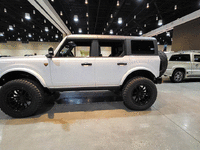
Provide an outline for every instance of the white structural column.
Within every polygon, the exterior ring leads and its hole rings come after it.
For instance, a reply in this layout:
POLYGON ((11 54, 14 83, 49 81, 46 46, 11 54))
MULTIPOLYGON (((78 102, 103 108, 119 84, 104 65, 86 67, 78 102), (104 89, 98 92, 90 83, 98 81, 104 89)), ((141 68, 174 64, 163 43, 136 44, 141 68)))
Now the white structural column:
POLYGON ((68 28, 57 13, 48 1, 49 0, 28 0, 35 8, 49 20, 63 35, 67 35, 71 34, 70 30, 68 28))
POLYGON ((196 19, 200 17, 200 10, 198 10, 190 14, 176 20, 161 27, 151 31, 141 36, 148 37, 149 37, 161 34, 161 33, 166 32, 171 30, 175 27, 179 25, 183 24, 192 20, 196 19))

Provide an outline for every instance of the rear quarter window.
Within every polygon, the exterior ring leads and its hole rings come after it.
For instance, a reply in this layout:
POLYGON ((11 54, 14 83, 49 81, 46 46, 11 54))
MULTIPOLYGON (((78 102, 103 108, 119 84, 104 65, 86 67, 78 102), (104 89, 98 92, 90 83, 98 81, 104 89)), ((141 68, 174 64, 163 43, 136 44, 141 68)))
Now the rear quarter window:
POLYGON ((131 50, 132 54, 145 54, 143 55, 148 54, 155 54, 155 50, 154 43, 153 41, 144 41, 146 40, 142 41, 132 40, 131 43, 131 50))
POLYGON ((170 59, 168 60, 171 61, 190 61, 190 55, 188 54, 183 54, 179 55, 172 55, 170 59))

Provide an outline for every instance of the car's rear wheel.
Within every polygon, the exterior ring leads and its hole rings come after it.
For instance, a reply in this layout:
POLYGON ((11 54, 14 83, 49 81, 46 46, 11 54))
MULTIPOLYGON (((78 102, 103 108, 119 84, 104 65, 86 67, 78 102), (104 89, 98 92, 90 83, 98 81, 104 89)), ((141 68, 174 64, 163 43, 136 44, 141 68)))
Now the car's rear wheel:
POLYGON ((134 78, 131 80, 124 86, 122 95, 123 97, 124 102, 126 106, 130 109, 135 110, 145 110, 152 106, 154 103, 157 97, 157 89, 154 83, 150 80, 146 78, 142 77, 136 77, 138 78, 134 78))
POLYGON ((175 70, 172 76, 171 78, 170 76, 170 80, 175 83, 179 83, 183 81, 184 79, 184 72, 181 70, 175 70))
POLYGON ((18 118, 31 116, 32 115, 39 109, 42 104, 43 100, 43 94, 41 90, 43 88, 38 88, 38 85, 33 81, 28 80, 24 79, 16 79, 18 80, 14 80, 10 81, 4 85, 2 87, 0 91, 1 98, 0 99, 0 106, 2 111, 8 115, 12 117, 18 118))

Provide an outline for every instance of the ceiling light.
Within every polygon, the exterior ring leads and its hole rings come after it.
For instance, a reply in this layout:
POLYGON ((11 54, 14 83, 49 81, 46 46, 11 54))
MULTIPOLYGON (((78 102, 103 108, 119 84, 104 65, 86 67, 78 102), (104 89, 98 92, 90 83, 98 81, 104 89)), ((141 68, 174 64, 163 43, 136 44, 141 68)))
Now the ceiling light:
POLYGON ((26 32, 26 29, 24 29, 24 32, 26 32))
POLYGON ((63 16, 63 14, 61 10, 60 12, 60 16, 63 16))
POLYGON ((118 35, 118 33, 115 34, 118 35))
POLYGON ((149 4, 148 2, 146 8, 149 8, 149 4))
POLYGON ((74 21, 77 22, 78 22, 78 15, 74 15, 74 21))
MULTIPOLYGON (((71 26, 69 28, 71 31, 71 26)), ((57 31, 57 33, 58 33, 58 32, 57 31)))
POLYGON ((130 32, 130 37, 132 35, 130 32))
POLYGON ((33 24, 33 28, 35 28, 35 26, 33 24))
POLYGON ((43 39, 41 37, 40 42, 43 42, 43 39))
POLYGON ((136 19, 136 15, 134 15, 134 19, 136 19))
POLYGON ((85 0, 85 4, 88 4, 88 0, 85 0))
POLYGON ((87 27, 87 30, 89 30, 89 27, 87 27))
POLYGON ((66 20, 66 24, 68 24, 68 20, 66 20))
POLYGON ((49 31, 48 27, 45 27, 45 31, 48 32, 49 31))
POLYGON ((58 34, 57 35, 56 33, 55 38, 58 38, 58 34))
POLYGON ((87 26, 89 24, 88 20, 87 22, 87 26))
POLYGON ((86 33, 89 34, 89 31, 86 33))
POLYGON ((146 27, 146 24, 144 24, 144 27, 146 27))
POLYGON ((15 27, 15 24, 13 24, 13 27, 15 27))
POLYGON ((141 29, 139 32, 139 35, 142 35, 143 33, 141 29))
POLYGON ((128 23, 126 23, 126 26, 128 26, 128 23))
POLYGON ((14 30, 12 25, 9 25, 9 30, 14 30))
POLYGON ((138 29, 136 29, 136 32, 138 32, 138 29))
POLYGON ((82 29, 80 27, 78 30, 79 33, 82 33, 82 29))
POLYGON ((74 34, 74 31, 71 32, 74 34))
POLYGON ((25 13, 25 18, 28 20, 32 19, 31 18, 29 13, 25 13))
POLYGON ((87 18, 89 16, 87 12, 86 15, 87 18))
POLYGON ((107 27, 109 25, 107 21, 107 27))
POLYGON ((119 4, 119 0, 117 2, 117 6, 121 5, 119 4))
POLYGON ((158 46, 160 43, 161 42, 157 42, 158 46))
POLYGON ((174 8, 174 10, 177 10, 177 5, 175 5, 174 8))
POLYGON ((119 30, 122 31, 122 29, 119 30))
POLYGON ((110 17, 113 18, 113 14, 112 13, 110 17))
POLYGON ((158 16, 156 16, 156 20, 158 20, 158 16))
POLYGON ((106 31, 106 29, 104 27, 104 31, 106 31))
POLYGON ((53 2, 54 2, 54 0, 50 0, 53 2))
POLYGON ((1 37, 4 36, 3 32, 0 32, 0 35, 1 37))
POLYGON ((166 36, 170 37, 170 32, 166 32, 166 36))
POLYGON ((16 39, 19 41, 21 41, 21 38, 16 39))
POLYGON ((44 19, 44 23, 46 23, 46 19, 44 19))
POLYGON ((159 20, 158 23, 159 26, 162 26, 163 25, 163 21, 161 20, 159 20))
POLYGON ((111 34, 113 34, 113 30, 111 28, 110 33, 111 34))
POLYGON ((118 18, 118 24, 122 24, 122 18, 120 18, 122 17, 118 18))
POLYGON ((32 37, 32 36, 29 32, 28 37, 32 37))
POLYGON ((21 22, 23 22, 23 18, 21 18, 21 22))
POLYGON ((53 26, 50 27, 53 29, 53 26))
POLYGON ((35 14, 35 10, 33 10, 33 14, 35 14))
POLYGON ((4 12, 7 13, 7 9, 5 8, 4 7, 4 12))

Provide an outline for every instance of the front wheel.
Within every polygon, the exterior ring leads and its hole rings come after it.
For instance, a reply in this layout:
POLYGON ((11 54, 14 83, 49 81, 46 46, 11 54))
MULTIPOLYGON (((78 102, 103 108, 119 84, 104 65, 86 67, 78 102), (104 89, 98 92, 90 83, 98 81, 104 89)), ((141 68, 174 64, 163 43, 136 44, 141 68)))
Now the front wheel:
POLYGON ((175 70, 171 78, 170 79, 171 81, 175 83, 179 83, 183 81, 184 77, 184 72, 180 70, 176 70, 176 72, 175 70))
POLYGON ((124 86, 122 96, 123 94, 123 99, 125 104, 129 109, 136 110, 145 110, 152 106, 154 103, 157 97, 157 89, 154 83, 150 80, 146 78, 142 77, 136 77, 138 78, 134 78, 131 80, 124 86))
POLYGON ((43 99, 43 94, 41 90, 35 82, 33 81, 28 80, 24 79, 19 79, 11 81, 10 81, 1 87, 0 94, 1 95, 0 100, 0 106, 2 111, 8 115, 15 118, 27 117, 34 114, 40 107, 42 105, 43 99))

